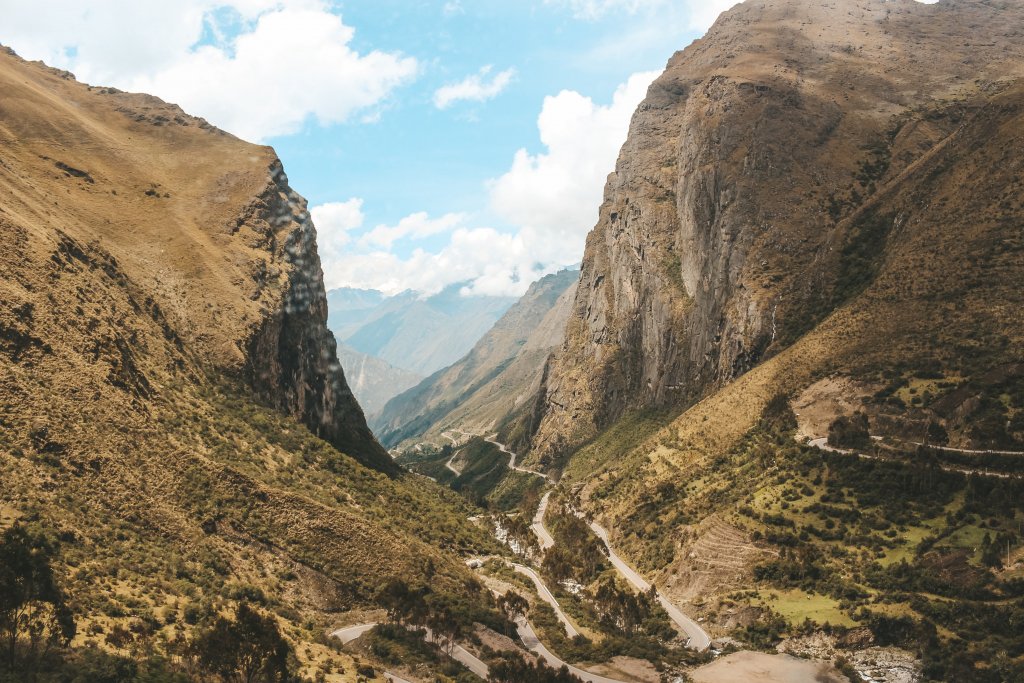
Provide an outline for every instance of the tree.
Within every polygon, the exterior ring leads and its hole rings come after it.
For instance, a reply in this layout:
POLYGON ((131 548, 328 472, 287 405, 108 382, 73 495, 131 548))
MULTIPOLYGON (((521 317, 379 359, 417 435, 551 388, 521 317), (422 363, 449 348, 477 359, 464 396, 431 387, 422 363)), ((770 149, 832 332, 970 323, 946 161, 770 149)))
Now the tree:
POLYGON ((0 539, 0 636, 3 640, 7 667, 13 671, 17 665, 21 671, 34 671, 40 659, 54 646, 66 646, 75 635, 76 629, 73 616, 65 601, 65 597, 57 582, 50 563, 55 551, 53 545, 42 535, 33 534, 20 525, 15 525, 4 532, 0 539))
POLYGON ((219 616, 210 628, 202 632, 191 645, 201 668, 211 674, 218 676, 225 683, 284 683, 293 680, 289 667, 289 657, 292 653, 291 647, 282 636, 274 619, 263 615, 243 603, 238 606, 234 620, 219 616))
POLYGON ((419 626, 424 624, 427 610, 424 598, 429 591, 426 587, 413 588, 401 579, 396 577, 390 580, 378 590, 376 597, 377 602, 387 610, 389 621, 395 624, 401 624, 405 622, 419 626))
POLYGON ((861 449, 868 448, 871 444, 868 416, 859 411, 850 416, 839 416, 829 425, 828 444, 837 448, 861 449))
POLYGON ((529 607, 529 603, 525 598, 514 591, 510 590, 499 599, 499 606, 509 619, 515 621, 518 617, 525 616, 529 607))
POLYGON ((411 592, 407 583, 399 578, 393 578, 378 590, 377 602, 387 610, 389 621, 396 624, 400 624, 407 613, 409 605, 411 592))
POLYGON ((498 659, 490 665, 490 679, 498 683, 582 683, 580 678, 570 673, 567 667, 563 665, 558 671, 540 661, 528 662, 519 653, 506 651, 496 655, 498 659))

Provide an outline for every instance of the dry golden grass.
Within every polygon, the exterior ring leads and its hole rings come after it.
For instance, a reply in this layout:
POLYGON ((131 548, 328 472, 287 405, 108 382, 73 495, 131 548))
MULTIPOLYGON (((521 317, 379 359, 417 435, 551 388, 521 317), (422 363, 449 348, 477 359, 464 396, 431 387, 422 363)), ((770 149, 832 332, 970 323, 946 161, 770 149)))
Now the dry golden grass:
MULTIPOLYGON (((415 476, 390 476, 364 466, 315 436, 294 418, 259 404, 247 380, 256 367, 271 367, 280 360, 253 358, 252 337, 282 322, 291 275, 303 265, 285 257, 285 242, 299 231, 304 202, 296 196, 284 197, 274 150, 242 142, 156 99, 80 85, 63 74, 0 51, 0 323, 0 528, 19 518, 60 540, 62 577, 83 626, 80 638, 105 643, 105 636, 90 627, 144 626, 154 640, 193 628, 185 614, 210 614, 239 599, 251 600, 274 612, 306 661, 324 662, 325 652, 316 642, 336 611, 371 604, 375 588, 392 576, 431 581, 436 589, 465 592, 470 577, 460 553, 493 549, 488 535, 465 520, 472 513, 464 500, 415 476), (275 201, 290 208, 279 220, 267 212, 275 201)), ((355 680, 350 672, 333 680, 355 680)))

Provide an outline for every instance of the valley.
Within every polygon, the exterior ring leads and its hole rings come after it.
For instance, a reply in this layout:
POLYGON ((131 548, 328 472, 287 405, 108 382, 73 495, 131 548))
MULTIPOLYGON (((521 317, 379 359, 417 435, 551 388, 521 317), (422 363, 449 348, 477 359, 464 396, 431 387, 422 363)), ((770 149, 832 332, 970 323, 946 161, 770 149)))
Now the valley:
MULTIPOLYGON (((370 683, 713 683, 1008 682, 1024 680, 1024 45, 1024 4, 989 0, 747 0, 724 11, 707 33, 671 55, 634 110, 616 162, 608 169, 579 266, 561 252, 572 240, 537 217, 577 194, 547 176, 566 154, 576 176, 588 174, 577 129, 615 109, 568 91, 546 98, 537 124, 546 153, 520 148, 510 174, 483 183, 493 194, 532 187, 530 201, 378 221, 358 193, 431 193, 399 184, 389 156, 363 160, 345 200, 311 205, 293 186, 274 147, 247 142, 156 97, 80 82, 72 74, 0 49, 0 444, 0 683, 370 683), (529 221, 515 236, 498 230, 512 213, 529 221), (515 258, 513 272, 502 270, 482 257, 515 258)), ((429 108, 387 153, 440 133, 442 116, 459 116, 460 135, 473 136, 489 101, 486 78, 519 88, 515 69, 486 66, 458 88, 419 94, 429 108), (453 97, 473 109, 444 114, 453 97)), ((324 128, 340 135, 352 121, 308 114, 280 148, 324 128)), ((217 16, 203 9, 203 42, 189 47, 197 60, 215 49, 217 16)), ((233 9, 232 30, 260 30, 265 10, 233 9)), ((359 125, 402 112, 402 105, 376 99, 359 125)), ((481 10, 450 3, 437 11, 454 26, 481 10)), ((455 173, 460 162, 447 148, 436 174, 455 173)), ((320 193, 334 180, 304 171, 303 180, 320 193)), ((421 78, 442 67, 408 58, 421 78)))

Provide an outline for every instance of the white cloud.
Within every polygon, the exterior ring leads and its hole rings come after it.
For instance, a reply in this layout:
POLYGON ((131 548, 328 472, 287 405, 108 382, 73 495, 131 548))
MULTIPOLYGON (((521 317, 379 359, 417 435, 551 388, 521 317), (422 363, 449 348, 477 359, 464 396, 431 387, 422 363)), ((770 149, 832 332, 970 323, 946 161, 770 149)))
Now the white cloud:
POLYGON ((257 141, 297 131, 309 117, 323 124, 339 123, 382 102, 394 88, 412 79, 419 69, 415 59, 378 51, 360 54, 349 46, 355 32, 319 0, 179 0, 175 2, 138 2, 134 0, 99 0, 89 3, 67 0, 47 0, 41 3, 0 0, 0 13, 4 18, 0 39, 27 58, 43 60, 75 72, 82 81, 153 93, 243 138, 257 141), (243 27, 233 42, 197 46, 207 28, 211 36, 223 35, 221 23, 243 27))
POLYGON ((360 244, 389 248, 397 241, 403 239, 419 239, 451 231, 462 224, 466 217, 463 213, 450 213, 436 219, 431 219, 426 212, 418 212, 401 219, 396 226, 379 225, 360 237, 360 244))
POLYGON ((555 4, 568 7, 577 18, 592 20, 600 18, 612 11, 624 11, 632 14, 644 9, 648 9, 665 4, 666 0, 544 0, 549 4, 555 4))
POLYGON ((497 213, 513 224, 535 229, 543 233, 572 236, 580 246, 596 220, 606 177, 613 170, 619 149, 625 139, 632 114, 644 96, 649 85, 658 74, 654 72, 642 72, 634 75, 616 90, 611 105, 596 105, 590 98, 573 91, 564 91, 553 97, 546 98, 538 122, 541 140, 547 148, 544 153, 532 155, 522 148, 516 153, 511 169, 491 185, 491 203, 497 213))
POLYGON ((655 22, 630 30, 635 34, 645 33, 649 35, 667 30, 677 33, 681 29, 690 29, 707 30, 722 12, 738 4, 739 0, 687 0, 670 4, 667 0, 545 0, 546 3, 558 5, 568 8, 576 18, 586 20, 598 20, 614 12, 632 14, 664 9, 668 10, 654 17, 655 22))
POLYGON ((465 12, 464 8, 460 0, 450 0, 443 5, 442 11, 445 16, 452 16, 462 14, 465 12))
POLYGON ((521 296, 531 282, 546 274, 580 262, 586 235, 595 223, 607 174, 613 171, 618 151, 626 136, 630 119, 656 72, 636 74, 616 90, 611 103, 603 106, 576 92, 564 91, 546 99, 538 119, 539 136, 546 150, 541 153, 517 152, 507 173, 489 183, 491 209, 513 228, 470 227, 471 217, 452 213, 432 220, 425 212, 408 216, 395 226, 378 226, 355 241, 347 253, 324 264, 327 287, 347 286, 378 289, 392 294, 411 289, 430 295, 453 283, 469 281, 465 294, 521 296), (439 234, 451 230, 447 244, 434 252, 416 249, 403 259, 391 249, 397 241, 439 234))
POLYGON ((441 87, 434 94, 433 102, 438 109, 445 109, 459 101, 472 101, 481 102, 494 98, 503 91, 510 84, 516 73, 513 67, 494 74, 488 81, 487 77, 492 70, 492 65, 486 65, 478 73, 467 77, 459 82, 441 87))
POLYGON ((690 11, 689 22, 690 28, 704 30, 710 29, 721 13, 730 9, 737 4, 739 4, 739 0, 702 0, 689 3, 690 11))
POLYGON ((317 238, 318 250, 325 273, 334 268, 334 264, 344 257, 348 246, 352 242, 351 232, 361 227, 364 221, 364 215, 362 210, 363 200, 359 198, 353 198, 345 202, 332 202, 312 207, 310 213, 317 230, 317 238))

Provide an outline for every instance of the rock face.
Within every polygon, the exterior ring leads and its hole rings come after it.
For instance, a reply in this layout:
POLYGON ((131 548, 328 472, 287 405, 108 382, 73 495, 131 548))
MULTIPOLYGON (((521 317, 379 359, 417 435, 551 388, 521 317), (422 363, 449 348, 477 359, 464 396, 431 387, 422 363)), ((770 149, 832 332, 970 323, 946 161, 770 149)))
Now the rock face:
POLYGON ((391 460, 372 436, 362 410, 347 383, 338 356, 335 338, 327 327, 327 302, 320 261, 316 247, 316 231, 307 210, 306 201, 289 187, 283 167, 277 162, 271 166, 268 186, 247 218, 269 225, 272 230, 286 228, 284 240, 272 244, 280 253, 275 255, 290 266, 283 299, 260 323, 247 343, 246 375, 259 396, 265 401, 286 412, 300 417, 315 434, 379 469, 394 470, 391 460))
POLYGON ((864 287, 878 268, 885 236, 900 229, 900 216, 872 214, 872 200, 961 125, 957 113, 918 121, 913 113, 942 101, 962 100, 979 91, 999 89, 1022 73, 1024 43, 1019 36, 1021 6, 964 0, 925 5, 910 0, 819 3, 809 0, 749 1, 724 14, 706 36, 674 56, 635 114, 614 172, 609 176, 598 224, 588 238, 579 287, 562 347, 550 365, 538 404, 539 425, 532 441, 535 452, 545 460, 564 454, 628 411, 648 407, 685 408, 785 348, 864 287))
POLYGON ((367 428, 363 413, 347 386, 326 321, 327 307, 313 227, 304 200, 293 191, 272 148, 246 144, 153 97, 80 85, 69 74, 26 63, 8 52, 0 54, 0 77, 5 96, 0 104, 0 133, 3 137, 0 182, 4 197, 0 213, 5 233, 19 248, 3 255, 7 306, 21 306, 25 314, 11 313, 2 324, 23 326, 22 333, 53 349, 68 343, 62 366, 84 379, 106 357, 115 386, 129 387, 136 401, 156 397, 169 377, 187 370, 216 383, 223 376, 244 378, 261 401, 301 420, 316 434, 368 465, 393 472, 396 468, 367 428), (89 307, 90 297, 121 290, 127 292, 130 312, 89 307), (58 274, 83 271, 98 281, 78 284, 75 299, 66 302, 58 274), (158 331, 155 340, 140 316, 158 331), (109 323, 108 339, 97 332, 109 323), (53 316, 54 328, 46 328, 46 316, 53 316))
POLYGON ((391 400, 373 421, 375 431, 386 445, 393 446, 405 440, 425 436, 438 437, 440 432, 453 427, 474 433, 503 431, 503 439, 518 431, 518 423, 532 413, 533 397, 539 389, 544 365, 551 352, 561 341, 579 273, 575 270, 566 270, 541 279, 532 285, 524 296, 509 309, 463 358, 391 400))

